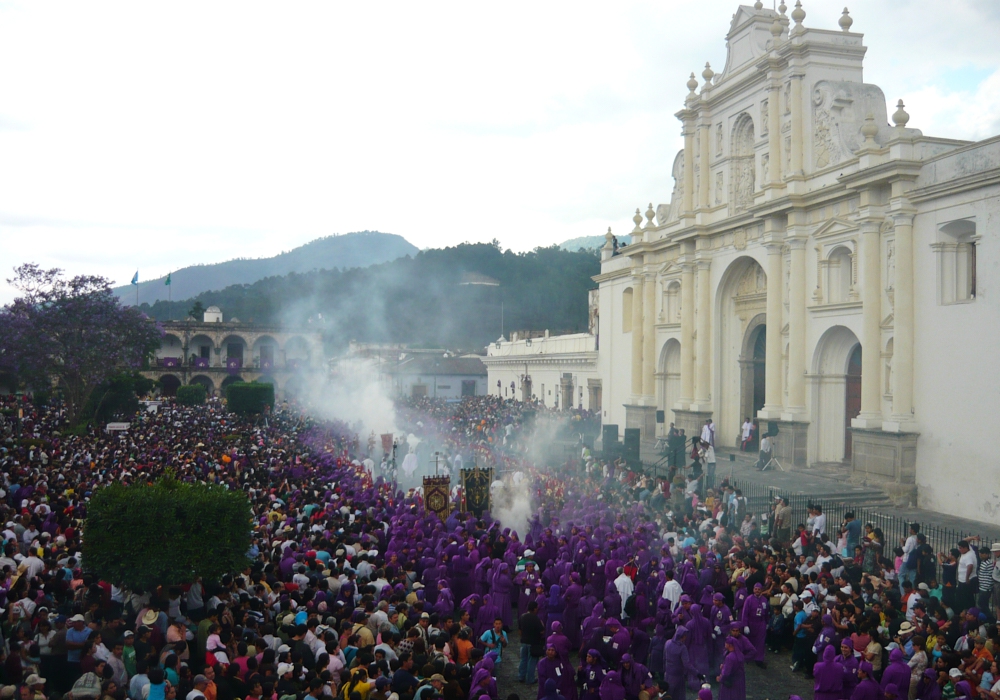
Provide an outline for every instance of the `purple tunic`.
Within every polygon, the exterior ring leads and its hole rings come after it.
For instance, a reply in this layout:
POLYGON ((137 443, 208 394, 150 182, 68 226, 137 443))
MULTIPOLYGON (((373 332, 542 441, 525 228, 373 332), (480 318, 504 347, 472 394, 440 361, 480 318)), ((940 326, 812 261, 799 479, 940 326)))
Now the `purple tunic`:
POLYGON ((836 660, 836 654, 832 646, 827 646, 823 652, 823 660, 815 664, 813 671, 815 677, 814 686, 814 700, 842 700, 844 688, 844 673, 843 668, 836 660))
POLYGON ((682 638, 688 633, 682 633, 678 629, 678 634, 664 645, 663 657, 664 671, 663 675, 668 685, 672 700, 685 700, 686 689, 685 684, 687 672, 687 668, 690 664, 688 649, 682 638))
POLYGON ((615 671, 610 671, 604 678, 599 692, 600 700, 625 700, 626 695, 625 690, 620 681, 619 673, 615 671))
POLYGON ((882 696, 881 690, 878 684, 873 680, 868 678, 861 681, 854 690, 850 697, 850 700, 879 700, 882 696))
POLYGON ((768 600, 762 596, 755 594, 747 598, 743 606, 741 618, 745 626, 750 628, 748 636, 755 649, 754 658, 748 660, 762 662, 766 661, 766 646, 765 642, 767 625, 770 615, 768 600))
POLYGON ((719 700, 746 700, 746 687, 744 661, 743 656, 737 648, 732 651, 728 651, 719 676, 721 685, 719 693, 719 700))
POLYGON ((552 679, 556 682, 559 692, 568 700, 577 700, 576 685, 572 668, 558 657, 551 659, 546 656, 539 659, 536 670, 538 679, 538 700, 544 696, 545 681, 552 679))
POLYGON ((906 688, 908 691, 910 680, 910 670, 904 659, 904 653, 899 649, 895 649, 890 652, 890 662, 883 673, 880 686, 883 692, 888 684, 893 683, 899 688, 906 688))

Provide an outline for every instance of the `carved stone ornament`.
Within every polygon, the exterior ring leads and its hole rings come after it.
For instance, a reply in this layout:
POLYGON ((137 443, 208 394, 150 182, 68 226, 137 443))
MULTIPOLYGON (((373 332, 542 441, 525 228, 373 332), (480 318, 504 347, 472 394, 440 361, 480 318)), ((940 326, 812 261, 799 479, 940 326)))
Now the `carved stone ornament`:
POLYGON ((742 228, 734 230, 734 248, 738 250, 745 250, 747 246, 747 239, 746 230, 742 228))

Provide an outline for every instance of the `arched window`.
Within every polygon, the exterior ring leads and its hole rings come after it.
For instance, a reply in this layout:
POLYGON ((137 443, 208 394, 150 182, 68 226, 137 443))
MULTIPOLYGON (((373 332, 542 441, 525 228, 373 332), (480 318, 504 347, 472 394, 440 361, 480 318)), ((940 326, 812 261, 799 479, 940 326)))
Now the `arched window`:
POLYGON ((949 222, 939 227, 938 241, 933 246, 938 258, 938 276, 939 298, 941 304, 959 303, 973 301, 976 296, 976 265, 978 235, 975 220, 970 218, 949 222))
POLYGON ((828 288, 829 292, 828 299, 830 303, 848 302, 852 284, 852 258, 851 251, 843 246, 839 246, 830 253, 828 260, 828 288))
POLYGON ((738 117, 733 131, 732 144, 732 152, 730 163, 731 208, 733 212, 744 211, 753 204, 753 197, 755 186, 756 165, 754 151, 755 134, 753 120, 748 114, 744 113, 738 117))

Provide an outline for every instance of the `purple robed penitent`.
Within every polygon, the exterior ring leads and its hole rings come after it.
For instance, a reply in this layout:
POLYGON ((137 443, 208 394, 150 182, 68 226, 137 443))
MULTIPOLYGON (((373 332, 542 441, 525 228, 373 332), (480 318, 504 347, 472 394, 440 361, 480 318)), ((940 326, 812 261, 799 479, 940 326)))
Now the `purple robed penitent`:
POLYGON ((843 668, 836 660, 836 652, 832 646, 827 646, 823 653, 823 660, 815 664, 813 671, 815 679, 814 684, 814 700, 842 700, 844 688, 844 673, 843 668))
POLYGON ((744 661, 742 653, 732 644, 732 649, 727 649, 727 653, 719 674, 721 686, 719 693, 719 700, 746 700, 746 687, 744 661))
POLYGON ((910 678, 910 671, 909 667, 905 661, 903 652, 899 648, 891 650, 889 658, 890 662, 883 672, 880 686, 883 692, 888 684, 893 683, 899 688, 909 688, 910 678))
POLYGON ((748 636, 755 650, 754 659, 748 659, 757 662, 764 662, 766 658, 766 629, 770 614, 768 600, 756 592, 747 598, 743 605, 741 619, 745 627, 749 627, 748 636))

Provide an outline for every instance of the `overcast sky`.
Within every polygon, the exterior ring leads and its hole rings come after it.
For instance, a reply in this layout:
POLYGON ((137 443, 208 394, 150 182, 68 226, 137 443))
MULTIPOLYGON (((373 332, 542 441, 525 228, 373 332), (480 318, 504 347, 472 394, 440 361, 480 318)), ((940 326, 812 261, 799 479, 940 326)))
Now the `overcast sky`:
MULTIPOLYGON (((738 2, 701 1, 441 2, 129 2, 2 0, 0 15, 0 279, 25 260, 127 283, 136 269, 145 280, 185 265, 275 254, 323 235, 369 229, 400 234, 421 248, 498 238, 505 247, 524 250, 578 236, 628 231, 635 207, 669 200, 669 167, 681 143, 675 113, 682 105, 687 77, 710 61, 717 71, 725 65, 725 35, 738 2)), ((881 85, 889 101, 904 98, 914 127, 936 136, 979 140, 1000 133, 1000 2, 867 0, 849 8, 868 48, 864 80, 881 85)), ((844 1, 805 0, 806 26, 836 29, 844 1)), ((0 304, 14 293, 0 282, 0 304)))

